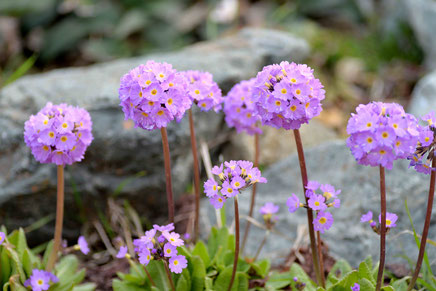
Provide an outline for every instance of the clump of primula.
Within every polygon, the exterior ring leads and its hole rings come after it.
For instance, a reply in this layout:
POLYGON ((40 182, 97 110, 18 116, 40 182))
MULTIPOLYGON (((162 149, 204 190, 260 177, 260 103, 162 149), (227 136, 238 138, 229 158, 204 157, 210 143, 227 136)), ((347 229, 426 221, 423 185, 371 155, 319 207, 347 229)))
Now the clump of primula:
POLYGON ((89 113, 82 108, 70 106, 66 104, 54 105, 50 102, 35 115, 30 116, 29 120, 25 124, 24 140, 31 150, 36 160, 42 163, 54 163, 58 165, 70 165, 83 159, 86 149, 90 144, 93 139, 91 131, 92 127, 92 123, 89 113))
MULTIPOLYGON (((182 255, 178 255, 177 247, 185 245, 183 239, 181 239, 179 234, 173 231, 174 227, 173 223, 163 226, 154 225, 152 229, 146 231, 144 236, 134 240, 135 252, 137 253, 140 263, 147 266, 151 260, 162 260, 169 264, 170 272, 177 273, 181 273, 183 269, 187 267, 187 261, 186 257, 182 255)), ((123 253, 119 253, 120 257, 123 253)))
POLYGON ((210 203, 217 209, 222 208, 223 205, 227 198, 235 197, 241 191, 257 183, 266 183, 267 179, 261 176, 261 172, 257 167, 253 167, 253 163, 248 161, 233 161, 225 162, 219 166, 214 166, 212 169, 212 174, 219 176, 219 182, 217 182, 212 178, 208 179, 204 184, 206 196, 210 198, 210 203))
POLYGON ((307 186, 305 194, 308 198, 308 205, 301 203, 297 195, 293 193, 290 196, 287 201, 287 205, 291 213, 295 212, 298 208, 302 207, 309 208, 316 212, 316 217, 313 222, 314 228, 316 231, 320 231, 322 233, 327 230, 332 226, 334 220, 332 214, 326 211, 331 207, 338 208, 340 207, 340 200, 338 196, 341 192, 341 190, 336 190, 332 185, 326 184, 321 184, 316 181, 309 181, 307 186), (317 193, 318 188, 322 193, 317 193))
POLYGON ((415 150, 419 133, 417 119, 412 115, 406 113, 401 105, 394 103, 373 102, 366 105, 359 105, 356 109, 356 113, 352 115, 348 122, 347 131, 350 136, 347 140, 347 144, 356 160, 360 164, 374 166, 382 166, 392 170, 393 160, 408 158, 415 150))
POLYGON ((414 167, 417 171, 426 174, 430 174, 432 170, 435 171, 436 169, 431 167, 434 157, 434 153, 436 146, 436 119, 435 112, 433 111, 420 118, 428 124, 425 126, 419 126, 419 133, 418 142, 414 153, 409 159, 411 160, 410 165, 414 167))
MULTIPOLYGON (((360 221, 363 223, 368 222, 373 230, 378 234, 380 234, 380 228, 381 226, 376 223, 373 219, 373 213, 370 211, 366 212, 368 213, 362 215, 360 221)), ((387 212, 386 215, 386 229, 387 227, 386 233, 388 233, 390 228, 392 228, 396 227, 396 221, 398 220, 398 216, 396 214, 387 212)), ((379 216, 379 223, 381 223, 381 213, 379 216)))
POLYGON ((221 109, 223 100, 221 90, 217 84, 217 83, 213 81, 213 76, 208 72, 204 72, 191 70, 189 71, 182 72, 187 80, 187 91, 189 96, 194 104, 197 104, 199 108, 203 111, 208 111, 213 108, 218 113, 221 109))
POLYGON ((258 108, 258 112, 264 125, 269 125, 276 128, 293 129, 299 129, 302 124, 307 123, 312 118, 318 115, 322 110, 321 102, 325 97, 325 92, 321 83, 313 74, 313 70, 305 64, 298 64, 286 62, 267 66, 258 74, 254 83, 253 92, 253 99, 256 103, 258 108))
POLYGON ((252 90, 256 79, 252 78, 253 79, 242 81, 231 88, 224 100, 224 106, 225 120, 229 127, 234 127, 238 133, 245 132, 251 135, 256 134, 261 134, 262 132, 257 123, 261 120, 261 118, 257 111, 257 106, 253 98, 252 90))
POLYGON ((153 130, 159 128, 166 127, 170 121, 175 120, 180 121, 184 115, 185 111, 191 107, 192 102, 190 98, 186 93, 187 85, 187 80, 182 74, 177 72, 169 63, 160 63, 152 61, 148 61, 145 65, 141 65, 133 69, 121 78, 121 82, 119 90, 120 106, 122 107, 126 120, 130 118, 135 122, 135 126, 148 130, 153 130))
POLYGON ((50 272, 42 270, 34 269, 33 268, 32 273, 32 274, 29 279, 24 282, 24 286, 28 288, 31 288, 31 290, 36 291, 48 290, 52 284, 59 282, 59 280, 55 275, 50 272))
POLYGON ((278 220, 278 218, 275 214, 279 211, 279 206, 271 202, 266 202, 260 209, 260 213, 262 216, 266 225, 267 229, 271 229, 278 220))

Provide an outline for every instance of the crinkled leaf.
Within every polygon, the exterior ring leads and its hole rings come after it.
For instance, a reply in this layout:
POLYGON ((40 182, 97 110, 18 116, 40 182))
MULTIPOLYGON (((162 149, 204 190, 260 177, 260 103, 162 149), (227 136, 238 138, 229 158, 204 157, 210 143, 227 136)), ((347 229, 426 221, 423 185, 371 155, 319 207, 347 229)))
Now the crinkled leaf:
POLYGON ((305 272, 301 267, 301 266, 295 263, 293 263, 289 271, 291 278, 297 277, 298 279, 306 284, 305 291, 317 290, 316 289, 316 285, 305 272))
POLYGON ((364 261, 360 263, 358 271, 358 275, 360 279, 362 279, 364 278, 370 281, 374 284, 376 283, 376 279, 373 277, 372 272, 372 271, 365 261, 364 261))
POLYGON ((266 288, 269 288, 273 290, 280 289, 290 285, 293 279, 290 274, 289 272, 280 273, 274 272, 273 272, 266 283, 266 288))
POLYGON ((96 288, 95 284, 91 283, 84 283, 86 284, 82 284, 74 287, 72 291, 92 291, 96 289, 96 288))
POLYGON ((251 266, 256 273, 258 275, 263 278, 266 277, 269 271, 271 263, 270 262, 268 259, 265 259, 258 261, 251 264, 251 266))
POLYGON ((138 286, 130 282, 122 281, 121 281, 118 279, 114 279, 112 282, 112 287, 114 291, 128 291, 126 290, 133 291, 144 291, 144 288, 138 286))
POLYGON ((195 246, 192 252, 192 255, 197 256, 199 256, 202 260, 206 268, 207 267, 208 267, 210 263, 210 257, 206 246, 202 241, 198 241, 195 246))
POLYGON ((359 286, 360 284, 360 289, 363 290, 374 291, 375 289, 375 285, 369 280, 365 278, 360 278, 358 281, 359 286))
POLYGON ((190 259, 188 266, 189 269, 191 274, 192 284, 191 290, 194 291, 202 291, 204 288, 204 279, 206 276, 206 269, 204 261, 199 256, 193 255, 190 259))

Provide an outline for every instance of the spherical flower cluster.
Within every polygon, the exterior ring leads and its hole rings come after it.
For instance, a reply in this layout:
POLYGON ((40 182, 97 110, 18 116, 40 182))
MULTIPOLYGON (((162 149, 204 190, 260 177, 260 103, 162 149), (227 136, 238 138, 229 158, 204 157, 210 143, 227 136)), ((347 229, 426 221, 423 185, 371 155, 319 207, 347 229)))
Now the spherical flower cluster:
POLYGON ((179 234, 173 231, 174 227, 173 223, 163 226, 154 225, 152 229, 145 232, 145 235, 133 241, 135 248, 135 252, 137 253, 140 263, 146 266, 152 260, 164 260, 169 263, 170 270, 174 273, 181 273, 183 269, 187 267, 187 262, 186 257, 182 255, 178 255, 177 247, 184 245, 184 241, 181 239, 179 234))
MULTIPOLYGON (((370 211, 366 212, 368 213, 362 215, 360 221, 363 223, 368 222, 372 228, 376 233, 380 233, 379 225, 378 227, 377 224, 373 219, 373 213, 370 211)), ((390 229, 396 227, 396 221, 398 220, 398 216, 397 215, 393 213, 387 212, 386 215, 386 228, 390 229)), ((381 213, 379 216, 379 223, 381 223, 381 213)))
POLYGON ((419 130, 418 143, 415 151, 413 155, 408 158, 411 160, 409 168, 413 166, 416 170, 418 172, 426 174, 430 174, 432 170, 435 171, 436 169, 432 167, 432 162, 434 158, 434 152, 436 148, 436 116, 434 110, 421 118, 423 120, 428 124, 425 126, 419 126, 419 130))
POLYGON ((30 116, 29 120, 25 122, 24 140, 31 150, 36 160, 42 163, 54 163, 58 165, 70 165, 83 159, 86 149, 92 141, 93 137, 91 132, 92 124, 89 113, 84 109, 63 104, 54 105, 50 102, 35 115, 30 116))
POLYGON ((340 208, 340 200, 338 196, 341 192, 341 190, 336 190, 332 185, 328 184, 321 184, 316 181, 309 181, 305 188, 306 188, 305 194, 308 199, 308 204, 306 205, 300 202, 298 196, 293 192, 287 201, 287 205, 291 213, 295 212, 298 208, 303 207, 307 207, 317 212, 315 218, 313 222, 315 230, 324 233, 324 231, 329 229, 332 225, 334 220, 332 214, 326 211, 327 209, 332 207, 336 208, 340 208), (317 192, 318 188, 322 193, 318 194, 317 192))
POLYGON ((231 88, 224 100, 224 105, 225 121, 229 127, 235 127, 237 132, 240 133, 244 131, 250 135, 257 134, 261 134, 262 130, 258 127, 258 123, 261 119, 257 112, 257 106, 253 99, 252 91, 256 78, 242 81, 231 88))
POLYGON ((260 171, 257 167, 253 167, 253 163, 248 161, 233 161, 225 162, 219 166, 214 166, 212 169, 212 174, 219 176, 219 182, 217 182, 212 178, 208 179, 204 184, 205 195, 210 198, 210 203, 217 209, 222 208, 223 205, 227 198, 235 197, 242 190, 256 183, 265 183, 267 182, 266 178, 262 177, 260 171))
POLYGON ((33 268, 30 278, 24 282, 24 286, 26 287, 30 287, 33 291, 37 291, 48 290, 52 284, 59 282, 59 280, 55 275, 50 272, 42 270, 34 269, 33 268))
POLYGON ((258 73, 257 77, 254 83, 253 94, 253 98, 257 105, 259 114, 264 125, 269 125, 276 128, 293 129, 298 129, 302 124, 307 123, 312 118, 318 115, 322 110, 321 102, 325 97, 325 92, 322 85, 319 80, 314 77, 312 69, 306 65, 284 62, 278 64, 271 65, 264 67, 262 71, 258 73))
POLYGON ((347 140, 347 144, 356 160, 360 164, 374 166, 382 166, 392 170, 394 160, 407 158, 414 152, 418 139, 418 125, 417 120, 413 115, 405 113, 401 105, 394 103, 389 103, 373 102, 366 105, 359 105, 356 109, 356 114, 352 114, 347 126, 347 131, 350 136, 347 140))
POLYGON ((148 130, 153 130, 159 128, 166 127, 170 121, 175 120, 180 121, 184 115, 185 111, 191 107, 192 102, 186 92, 187 86, 187 82, 181 73, 177 73, 170 64, 164 63, 159 63, 152 61, 148 61, 145 65, 141 65, 133 69, 121 78, 121 82, 119 90, 120 105, 125 115, 125 119, 132 119, 135 123, 135 127, 139 127, 148 130))
POLYGON ((0 232, 0 245, 2 245, 6 238, 6 234, 4 232, 0 232))
POLYGON ((188 83, 187 88, 187 92, 193 103, 197 104, 202 111, 208 111, 213 108, 215 112, 219 112, 221 109, 223 100, 221 90, 217 84, 217 83, 213 81, 213 76, 209 72, 193 71, 188 71, 182 72, 184 75, 188 83))

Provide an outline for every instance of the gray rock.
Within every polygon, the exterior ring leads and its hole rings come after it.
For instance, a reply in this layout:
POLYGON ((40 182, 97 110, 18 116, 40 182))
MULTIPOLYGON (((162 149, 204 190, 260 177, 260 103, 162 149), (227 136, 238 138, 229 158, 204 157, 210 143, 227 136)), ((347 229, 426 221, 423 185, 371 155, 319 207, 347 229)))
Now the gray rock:
MULTIPOLYGON (((300 61, 308 55, 309 48, 306 42, 285 32, 257 29, 244 29, 235 34, 210 42, 200 43, 172 53, 155 54, 136 58, 126 59, 81 68, 61 69, 42 74, 24 77, 0 91, 0 204, 2 208, 2 222, 10 228, 28 225, 44 215, 53 213, 55 208, 56 168, 52 165, 41 165, 35 161, 23 140, 23 125, 30 115, 35 113, 49 101, 57 104, 62 102, 80 106, 88 110, 92 115, 94 140, 87 152, 84 161, 66 168, 66 228, 64 235, 78 227, 68 227, 78 219, 78 214, 88 210, 95 215, 97 208, 102 209, 108 195, 114 192, 122 181, 128 181, 119 194, 128 198, 135 207, 147 216, 165 215, 166 207, 163 160, 160 131, 149 132, 133 128, 132 123, 125 120, 119 104, 118 91, 120 78, 132 68, 151 59, 172 63, 177 70, 197 69, 211 72, 222 89, 226 90, 236 82, 252 77, 265 65, 283 60, 300 61)), ((191 160, 188 122, 186 117, 180 124, 172 123, 168 129, 169 140, 171 151, 175 195, 183 192, 191 178, 191 160)), ((197 135, 209 140, 222 129, 222 114, 195 112, 197 135)))
MULTIPOLYGON (((375 217, 380 213, 379 174, 378 168, 362 166, 356 163, 344 141, 331 141, 309 150, 305 152, 309 179, 331 184, 342 190, 340 208, 331 210, 335 221, 331 229, 322 234, 322 238, 327 244, 333 256, 337 258, 344 258, 356 267, 367 255, 372 255, 376 261, 379 255, 379 236, 373 232, 368 223, 360 223, 360 216, 370 210, 374 213, 375 217)), ((404 202, 407 198, 409 208, 417 231, 421 233, 423 227, 429 183, 429 176, 417 173, 412 169, 408 169, 408 161, 396 161, 392 171, 386 171, 387 211, 396 213, 399 217, 396 227, 387 235, 387 264, 399 262, 406 263, 400 256, 405 255, 415 260, 418 252, 413 236, 405 231, 411 229, 404 202)), ((271 234, 260 256, 271 258, 274 262, 278 262, 288 254, 296 239, 297 227, 301 225, 307 225, 306 209, 299 209, 294 213, 289 213, 286 206, 286 201, 291 193, 295 193, 303 200, 300 172, 297 155, 294 154, 275 164, 263 173, 269 183, 259 185, 256 197, 255 220, 262 221, 258 211, 263 203, 270 202, 280 205, 278 231, 285 235, 271 234)), ((246 254, 254 254, 264 234, 264 230, 252 226, 248 240, 246 254)), ((251 193, 249 189, 240 196, 240 215, 247 215, 251 193)), ((436 240, 436 213, 433 211, 432 222, 430 229, 429 239, 436 240)), ((227 215, 233 215, 233 202, 227 204, 227 215)), ((429 251, 430 261, 434 262, 436 255, 434 251, 429 251)), ((211 209, 211 205, 202 207, 204 210, 211 209)), ((215 223, 212 215, 208 223, 215 223)), ((429 250, 433 247, 428 245, 429 250)))
POLYGON ((407 6, 408 18, 418 40, 420 45, 424 51, 426 56, 426 63, 429 68, 436 68, 436 39, 434 36, 434 30, 436 26, 436 2, 432 0, 404 0, 407 6))
POLYGON ((433 110, 436 110, 436 94, 435 96, 436 88, 436 71, 433 71, 420 80, 414 89, 412 95, 412 97, 409 108, 409 112, 413 114, 418 117, 422 116, 433 110))

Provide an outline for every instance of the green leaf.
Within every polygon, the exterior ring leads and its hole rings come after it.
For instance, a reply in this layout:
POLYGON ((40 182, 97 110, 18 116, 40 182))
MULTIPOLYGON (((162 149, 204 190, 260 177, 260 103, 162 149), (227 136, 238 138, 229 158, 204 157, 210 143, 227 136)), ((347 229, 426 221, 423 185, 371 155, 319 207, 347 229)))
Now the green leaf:
POLYGON ((246 273, 241 272, 237 272, 235 280, 236 281, 238 282, 237 289, 239 291, 243 291, 248 290, 249 285, 248 276, 246 273))
POLYGON ((189 286, 187 281, 184 276, 180 276, 178 282, 177 280, 176 290, 179 291, 179 290, 182 291, 189 291, 189 286))
POLYGON ((190 271, 192 279, 192 283, 191 290, 194 291, 202 291, 204 288, 204 279, 206 276, 206 268, 204 263, 200 256, 192 256, 190 259, 190 264, 188 264, 188 267, 190 271))
POLYGON ((72 291, 92 291, 96 289, 96 288, 95 284, 91 283, 84 283, 86 284, 82 284, 74 287, 72 291))
POLYGON ((363 279, 364 278, 370 281, 374 284, 376 283, 376 279, 373 277, 372 272, 372 271, 365 261, 364 261, 359 264, 358 274, 359 278, 363 279))
MULTIPOLYGON (((215 282, 214 286, 214 290, 226 290, 228 289, 232 274, 232 270, 233 268, 232 266, 228 266, 220 273, 215 282)), ((239 282, 238 277, 236 275, 231 290, 238 291, 239 282)))
POLYGON ((213 279, 209 277, 205 277, 204 279, 204 283, 205 289, 207 291, 213 291, 213 279))
POLYGON ((112 282, 112 286, 114 291, 144 291, 144 288, 142 288, 134 284, 129 282, 121 281, 118 279, 114 279, 112 282))
POLYGON ((49 242, 43 256, 42 263, 42 267, 45 269, 49 258, 53 248, 53 244, 54 244, 53 240, 49 242))
POLYGON ((6 283, 11 275, 11 271, 12 271, 10 259, 9 259, 6 248, 4 248, 0 247, 1 252, 0 255, 0 279, 2 284, 6 283))
POLYGON ((261 277, 263 278, 266 277, 269 271, 271 263, 270 262, 268 259, 263 259, 263 260, 252 263, 251 266, 256 273, 257 274, 261 277))
POLYGON ((393 282, 392 287, 397 291, 406 291, 408 287, 407 280, 411 278, 408 277, 405 277, 399 280, 395 280, 397 281, 393 282))
POLYGON ((3 86, 5 86, 14 82, 21 77, 26 74, 29 69, 31 69, 35 62, 37 58, 37 57, 35 54, 30 57, 22 64, 8 77, 3 86))
POLYGON ((206 246, 202 241, 198 241, 195 246, 192 252, 192 255, 195 256, 199 256, 202 260, 206 268, 207 267, 208 267, 210 263, 210 259, 208 251, 206 246))
POLYGON ((316 285, 305 272, 301 267, 301 266, 295 263, 293 263, 289 271, 291 278, 297 277, 298 279, 306 284, 305 291, 316 290, 316 285))
POLYGON ((366 257, 364 261, 371 270, 373 267, 373 263, 372 256, 367 256, 369 257, 366 257))
POLYGON ((156 287, 160 290, 170 290, 171 288, 169 284, 168 278, 167 278, 163 263, 159 261, 152 260, 146 267, 156 285, 156 287))
POLYGON ((358 280, 358 275, 357 271, 352 271, 346 274, 345 274, 341 280, 331 287, 330 286, 329 290, 336 291, 347 291, 351 290, 351 288, 358 280))
POLYGON ((375 289, 375 285, 369 280, 365 278, 360 278, 358 281, 359 286, 360 284, 360 288, 361 290, 374 291, 375 289))
POLYGON ((331 274, 338 278, 340 278, 351 271, 352 269, 348 262, 342 259, 339 259, 332 268, 329 274, 329 275, 331 274))
POLYGON ((393 287, 389 286, 385 286, 381 288, 381 290, 388 291, 395 291, 395 289, 393 287))
POLYGON ((431 291, 436 291, 436 288, 429 283, 422 279, 423 278, 418 278, 417 281, 419 283, 425 287, 426 287, 426 290, 431 291))
POLYGON ((273 272, 266 283, 266 287, 274 290, 283 288, 290 285, 293 279, 290 274, 289 272, 280 273, 274 272, 273 272))
POLYGON ((13 276, 9 279, 9 281, 11 289, 11 291, 28 291, 28 289, 24 287, 24 286, 20 284, 20 279, 18 274, 13 276))
POLYGON ((26 277, 25 273, 24 273, 22 264, 20 260, 17 252, 6 245, 5 248, 8 256, 11 260, 12 261, 11 268, 11 274, 18 273, 20 279, 23 284, 25 283, 26 277))

